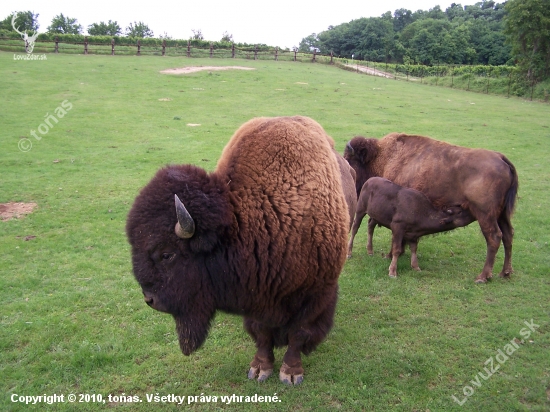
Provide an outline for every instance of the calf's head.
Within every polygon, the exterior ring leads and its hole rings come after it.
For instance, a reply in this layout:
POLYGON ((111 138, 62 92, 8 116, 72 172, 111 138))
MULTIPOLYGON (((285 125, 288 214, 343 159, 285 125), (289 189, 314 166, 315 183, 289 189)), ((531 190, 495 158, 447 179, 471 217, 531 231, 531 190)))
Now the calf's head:
POLYGON ((206 261, 216 255, 228 240, 233 226, 233 220, 226 186, 213 175, 209 175, 202 169, 187 165, 162 168, 137 197, 128 216, 126 228, 128 239, 131 245, 134 276, 141 287, 146 303, 154 309, 171 314, 175 320, 181 349, 184 354, 188 355, 201 346, 207 336, 211 320, 216 309, 216 300, 210 272, 207 268, 206 261))

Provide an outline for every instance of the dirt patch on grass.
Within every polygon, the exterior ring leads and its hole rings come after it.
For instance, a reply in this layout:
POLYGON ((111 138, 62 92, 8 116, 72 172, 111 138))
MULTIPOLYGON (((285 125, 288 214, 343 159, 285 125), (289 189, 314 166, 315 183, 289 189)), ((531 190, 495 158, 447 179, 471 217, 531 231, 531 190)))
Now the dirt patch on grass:
POLYGON ((209 71, 234 70, 256 70, 250 67, 236 66, 188 66, 190 67, 177 68, 160 71, 160 73, 165 74, 187 74, 206 70, 209 71))
POLYGON ((20 203, 10 202, 8 203, 0 203, 0 220, 5 221, 24 216, 24 215, 32 213, 34 209, 37 205, 36 203, 20 203))

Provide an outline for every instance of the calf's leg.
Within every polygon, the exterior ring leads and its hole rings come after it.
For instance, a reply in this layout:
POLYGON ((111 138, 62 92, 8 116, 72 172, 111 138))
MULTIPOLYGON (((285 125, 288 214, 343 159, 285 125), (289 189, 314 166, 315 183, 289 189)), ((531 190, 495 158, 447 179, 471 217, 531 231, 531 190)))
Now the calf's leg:
MULTIPOLYGON (((353 244, 354 238, 357 232, 366 213, 361 210, 357 210, 355 218, 353 223, 351 236, 348 243, 348 252, 347 256, 349 259, 352 255, 353 244)), ((370 224, 370 220, 369 218, 369 222, 370 224)))
POLYGON ((414 239, 416 240, 409 241, 409 245, 411 252, 411 266, 414 270, 421 271, 421 270, 418 263, 417 253, 418 239, 414 239))

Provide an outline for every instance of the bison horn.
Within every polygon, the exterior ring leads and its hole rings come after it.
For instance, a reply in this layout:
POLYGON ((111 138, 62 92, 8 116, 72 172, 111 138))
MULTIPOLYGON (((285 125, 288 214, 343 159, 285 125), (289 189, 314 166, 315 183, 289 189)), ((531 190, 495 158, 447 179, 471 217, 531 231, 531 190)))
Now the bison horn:
POLYGON ((195 224, 191 216, 177 195, 175 193, 175 201, 176 211, 178 222, 175 227, 175 232, 178 237, 185 239, 190 238, 194 235, 195 229, 195 224))
POLYGON ((346 151, 349 151, 351 155, 354 155, 354 150, 350 143, 350 141, 348 141, 348 143, 346 145, 346 151))

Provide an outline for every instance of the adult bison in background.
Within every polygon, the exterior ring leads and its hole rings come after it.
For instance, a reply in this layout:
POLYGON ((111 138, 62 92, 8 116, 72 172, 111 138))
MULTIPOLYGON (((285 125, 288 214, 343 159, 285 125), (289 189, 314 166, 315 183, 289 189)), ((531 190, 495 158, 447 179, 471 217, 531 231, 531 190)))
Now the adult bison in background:
POLYGON ((396 133, 392 133, 380 139, 369 139, 362 137, 355 137, 346 145, 344 157, 355 170, 357 175, 356 188, 358 195, 364 183, 371 177, 377 176, 383 177, 399 185, 422 191, 437 208, 444 209, 450 206, 457 205, 466 210, 478 221, 487 244, 487 252, 485 264, 481 273, 476 279, 476 283, 484 283, 491 278, 496 254, 502 240, 505 253, 504 264, 499 276, 508 278, 513 271, 511 259, 512 253, 513 229, 511 223, 518 187, 518 177, 514 166, 504 155, 490 150, 460 147, 426 137, 396 133))
POLYGON ((153 308, 174 315, 181 351, 187 356, 200 347, 206 338, 215 310, 242 315, 246 329, 256 342, 257 352, 250 365, 248 377, 262 381, 269 377, 274 367, 274 347, 288 346, 280 370, 280 379, 287 384, 298 384, 304 379, 300 353, 309 354, 323 340, 332 326, 337 296, 339 274, 345 262, 349 220, 333 141, 317 122, 305 117, 255 118, 239 128, 225 148, 214 172, 210 173, 191 165, 169 166, 161 169, 137 197, 128 216, 126 230, 131 245, 134 274, 142 289, 146 303, 153 308))

